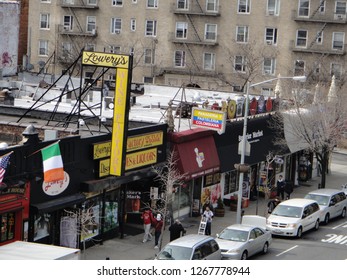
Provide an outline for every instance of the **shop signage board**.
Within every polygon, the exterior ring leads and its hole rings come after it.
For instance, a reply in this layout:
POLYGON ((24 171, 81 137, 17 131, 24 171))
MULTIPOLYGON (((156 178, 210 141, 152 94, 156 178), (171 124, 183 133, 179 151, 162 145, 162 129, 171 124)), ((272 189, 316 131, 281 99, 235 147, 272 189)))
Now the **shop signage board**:
POLYGON ((192 111, 192 115, 191 122, 193 126, 217 131, 220 135, 221 134, 225 132, 226 120, 226 112, 215 110, 210 110, 193 107, 192 111))

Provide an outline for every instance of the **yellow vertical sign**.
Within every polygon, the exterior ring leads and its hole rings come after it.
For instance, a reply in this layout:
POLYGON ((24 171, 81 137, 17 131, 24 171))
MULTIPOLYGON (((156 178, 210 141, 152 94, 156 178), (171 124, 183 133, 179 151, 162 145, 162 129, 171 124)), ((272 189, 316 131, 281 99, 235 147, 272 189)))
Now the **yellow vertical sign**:
POLYGON ((115 95, 114 102, 114 108, 113 121, 111 153, 110 170, 111 175, 121 176, 125 167, 123 159, 123 154, 125 150, 125 140, 126 114, 127 103, 128 93, 127 95, 128 87, 128 69, 117 68, 116 83, 115 95))

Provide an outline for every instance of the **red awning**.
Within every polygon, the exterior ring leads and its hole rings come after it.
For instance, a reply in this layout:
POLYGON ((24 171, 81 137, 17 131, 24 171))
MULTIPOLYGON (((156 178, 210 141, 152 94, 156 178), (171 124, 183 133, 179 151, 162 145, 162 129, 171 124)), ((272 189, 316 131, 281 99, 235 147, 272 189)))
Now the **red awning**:
POLYGON ((175 143, 174 150, 178 157, 177 160, 177 166, 180 172, 185 175, 185 179, 187 180, 199 177, 219 171, 220 165, 219 159, 213 136, 212 135, 205 137, 201 138, 190 141, 179 143, 175 143))

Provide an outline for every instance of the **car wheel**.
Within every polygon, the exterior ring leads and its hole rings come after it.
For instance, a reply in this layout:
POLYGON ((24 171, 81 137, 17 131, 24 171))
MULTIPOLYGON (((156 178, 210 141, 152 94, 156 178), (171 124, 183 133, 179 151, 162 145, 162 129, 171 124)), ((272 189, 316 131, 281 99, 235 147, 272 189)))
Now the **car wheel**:
POLYGON ((341 217, 344 218, 346 217, 346 209, 345 207, 342 211, 341 217))
POLYGON ((247 260, 248 255, 247 251, 244 251, 241 256, 241 260, 247 260))
POLYGON ((266 242, 263 247, 262 253, 265 254, 268 252, 268 248, 269 248, 268 242, 266 242))
POLYGON ((318 230, 319 228, 319 220, 317 220, 315 224, 314 230, 318 230))
POLYGON ((324 220, 324 224, 328 224, 329 222, 330 216, 328 212, 325 216, 324 220))
POLYGON ((301 238, 302 236, 302 227, 300 226, 297 231, 297 238, 301 238))

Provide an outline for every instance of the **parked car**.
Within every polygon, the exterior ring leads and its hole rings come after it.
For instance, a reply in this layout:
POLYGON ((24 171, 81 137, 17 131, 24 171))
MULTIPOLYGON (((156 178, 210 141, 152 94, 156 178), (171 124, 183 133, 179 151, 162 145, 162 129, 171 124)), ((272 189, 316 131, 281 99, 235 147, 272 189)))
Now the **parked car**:
POLYGON ((221 251, 217 243, 213 237, 205 235, 193 234, 189 234, 172 241, 165 246, 156 256, 155 260, 221 260, 221 251))
POLYGON ((220 247, 222 255, 222 259, 238 259, 245 260, 250 257, 258 253, 267 253, 269 247, 272 242, 272 237, 271 232, 266 230, 266 218, 264 217, 253 215, 245 215, 242 219, 242 224, 234 224, 227 227, 220 233, 217 236, 216 240, 220 247))
POLYGON ((336 217, 341 216, 342 218, 346 217, 347 201, 346 194, 342 190, 334 189, 327 189, 318 189, 310 192, 304 197, 306 198, 314 200, 319 204, 321 211, 321 218, 320 220, 326 224, 328 224, 329 220, 336 217))
POLYGON ((321 210, 317 202, 313 200, 309 199, 301 198, 296 198, 292 199, 286 200, 277 205, 273 212, 268 216, 267 220, 267 224, 266 228, 274 235, 287 236, 295 236, 299 238, 302 236, 302 233, 312 229, 318 230, 320 221, 321 210))

